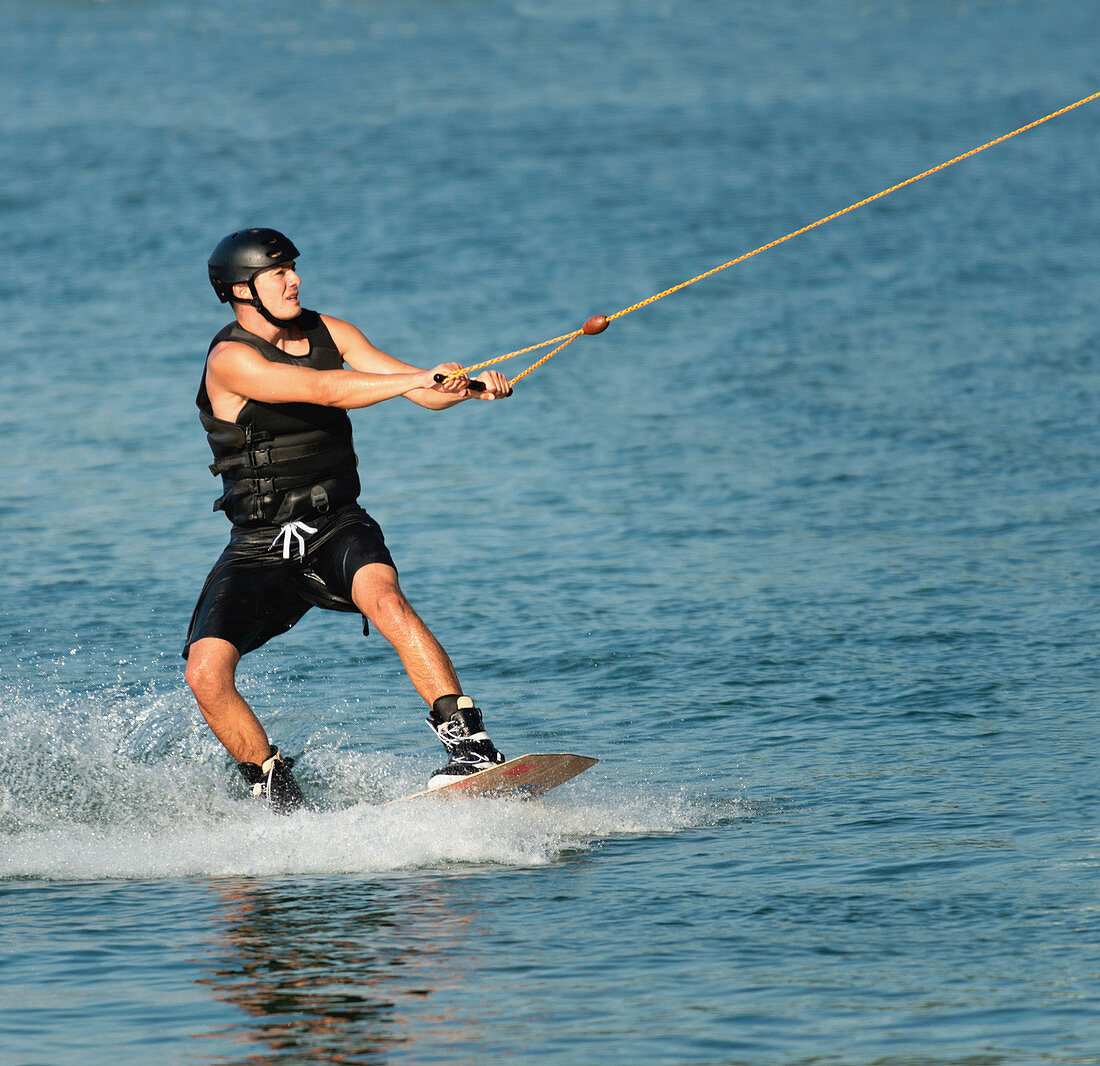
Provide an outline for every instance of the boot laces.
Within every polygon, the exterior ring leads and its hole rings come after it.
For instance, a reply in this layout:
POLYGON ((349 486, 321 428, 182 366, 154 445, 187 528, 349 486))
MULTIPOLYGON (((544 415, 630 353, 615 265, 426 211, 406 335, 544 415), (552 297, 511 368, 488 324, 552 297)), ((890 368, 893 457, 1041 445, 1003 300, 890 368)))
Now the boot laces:
POLYGON ((260 769, 266 776, 265 780, 254 783, 250 787, 250 793, 253 797, 270 799, 272 794, 272 788, 274 772, 277 763, 282 762, 289 767, 293 764, 293 760, 283 759, 280 751, 276 749, 273 755, 263 762, 260 769))
POLYGON ((463 719, 456 717, 447 720, 437 726, 432 724, 438 738, 450 752, 471 742, 476 743, 490 740, 489 735, 484 729, 472 734, 468 732, 468 725, 463 719))

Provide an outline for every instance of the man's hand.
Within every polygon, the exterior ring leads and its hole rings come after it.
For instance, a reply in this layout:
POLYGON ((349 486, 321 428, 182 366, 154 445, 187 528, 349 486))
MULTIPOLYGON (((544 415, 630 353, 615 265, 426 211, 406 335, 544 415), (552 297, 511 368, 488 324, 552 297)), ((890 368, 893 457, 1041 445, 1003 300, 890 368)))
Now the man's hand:
POLYGON ((488 370, 479 375, 476 380, 483 384, 483 390, 471 393, 475 398, 490 400, 511 396, 511 390, 506 377, 498 371, 488 370))
POLYGON ((460 398, 466 391, 469 385, 469 378, 463 371, 462 364, 451 362, 438 365, 427 373, 428 381, 427 386, 435 391, 451 394, 457 394, 460 398), (449 375, 458 375, 453 377, 449 375))

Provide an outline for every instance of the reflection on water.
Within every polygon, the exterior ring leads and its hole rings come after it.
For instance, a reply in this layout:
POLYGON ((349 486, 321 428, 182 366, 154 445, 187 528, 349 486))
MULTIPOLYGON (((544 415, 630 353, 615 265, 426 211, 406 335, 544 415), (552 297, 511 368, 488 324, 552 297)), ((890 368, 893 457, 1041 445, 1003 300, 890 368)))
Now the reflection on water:
MULTIPOLYGON (((452 986, 470 965, 473 954, 460 946, 476 939, 469 935, 470 907, 459 908, 437 881, 394 884, 328 879, 270 884, 246 879, 212 882, 209 888, 223 903, 208 959, 200 960, 204 975, 199 981, 220 1001, 233 1004, 241 1013, 240 1023, 205 1036, 233 1040, 249 1050, 220 1062, 260 1062, 274 1056, 305 1062, 382 1062, 398 1045, 408 1050, 418 1028, 406 1025, 408 1013, 422 1013, 426 1001, 441 989, 452 986)), ((443 1013, 431 1015, 433 1044, 450 1033, 454 1046, 461 1046, 463 1027, 469 1026, 469 1014, 460 1019, 443 1013)))

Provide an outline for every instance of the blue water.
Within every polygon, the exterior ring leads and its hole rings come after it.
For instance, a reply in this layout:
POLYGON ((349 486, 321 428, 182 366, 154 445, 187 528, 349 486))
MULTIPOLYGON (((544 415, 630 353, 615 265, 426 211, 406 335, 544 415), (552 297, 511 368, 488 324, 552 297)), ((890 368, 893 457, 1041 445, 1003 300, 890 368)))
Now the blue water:
POLYGON ((183 684, 179 649, 199 586, 227 536, 192 401, 208 340, 227 317, 206 284, 204 260, 222 234, 246 224, 283 228, 299 246, 305 304, 356 321, 376 344, 414 362, 479 361, 574 329, 594 312, 611 313, 1098 90, 1099 6, 1074 0, 987 2, 501 0, 261 2, 0 0, 5 36, 0 123, 0 232, 4 241, 0 621, 0 1063, 665 1063, 938 1066, 1100 1062, 1100 847, 1097 836, 1100 206, 1096 193, 1096 102, 625 318, 568 348, 518 386, 514 399, 432 415, 398 401, 354 415, 367 507, 383 525, 411 599, 445 643, 505 753, 566 748, 601 758, 597 767, 541 802, 384 807, 440 764, 420 706, 390 648, 346 616, 318 612, 244 663, 241 682, 318 807, 286 820, 250 806, 183 684))

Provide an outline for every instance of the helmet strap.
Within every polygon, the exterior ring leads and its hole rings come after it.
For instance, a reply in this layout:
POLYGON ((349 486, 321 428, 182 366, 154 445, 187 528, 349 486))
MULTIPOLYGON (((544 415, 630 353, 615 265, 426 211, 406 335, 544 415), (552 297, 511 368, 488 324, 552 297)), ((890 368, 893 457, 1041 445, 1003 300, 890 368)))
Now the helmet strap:
POLYGON ((252 295, 252 299, 243 299, 230 294, 230 302, 247 304, 255 308, 264 319, 277 328, 283 329, 289 327, 295 320, 294 318, 284 320, 276 318, 264 305, 255 286, 254 275, 246 282, 252 295))

